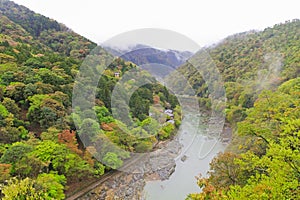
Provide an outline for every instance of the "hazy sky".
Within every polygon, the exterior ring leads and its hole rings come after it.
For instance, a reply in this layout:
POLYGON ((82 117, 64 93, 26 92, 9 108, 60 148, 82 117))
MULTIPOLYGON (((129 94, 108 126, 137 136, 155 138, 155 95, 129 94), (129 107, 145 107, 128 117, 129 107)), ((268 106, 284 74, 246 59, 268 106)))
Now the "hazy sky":
POLYGON ((209 45, 235 33, 242 32, 254 29, 260 30, 278 23, 297 18, 300 18, 300 0, 206 0, 186 0, 182 1, 174 0, 152 0, 148 1, 144 0, 12 0, 15 2, 23 5, 37 12, 63 23, 76 32, 98 43, 102 43, 114 36, 124 32, 142 28, 157 28, 168 29, 182 34, 190 38, 201 46, 209 45))

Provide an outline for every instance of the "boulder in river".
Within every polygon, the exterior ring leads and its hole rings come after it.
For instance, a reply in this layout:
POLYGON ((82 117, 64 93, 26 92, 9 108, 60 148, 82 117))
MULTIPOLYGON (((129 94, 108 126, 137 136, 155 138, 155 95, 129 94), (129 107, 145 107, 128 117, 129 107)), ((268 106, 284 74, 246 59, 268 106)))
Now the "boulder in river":
POLYGON ((184 162, 186 161, 187 157, 188 156, 184 155, 181 157, 181 161, 184 162))

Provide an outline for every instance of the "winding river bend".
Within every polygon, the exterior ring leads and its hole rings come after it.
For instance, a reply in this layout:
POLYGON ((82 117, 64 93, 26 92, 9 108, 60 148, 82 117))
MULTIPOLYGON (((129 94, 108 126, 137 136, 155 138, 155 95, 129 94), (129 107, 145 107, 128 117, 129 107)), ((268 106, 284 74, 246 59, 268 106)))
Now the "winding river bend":
POLYGON ((182 147, 178 155, 175 159, 176 165, 174 173, 168 179, 163 181, 159 180, 151 181, 147 181, 144 190, 144 200, 184 200, 189 193, 200 192, 200 190, 196 183, 196 177, 200 174, 206 176, 209 169, 209 164, 214 157, 220 152, 225 151, 226 145, 219 141, 218 138, 211 137, 209 132, 207 132, 207 126, 205 122, 206 117, 198 116, 193 118, 193 115, 189 115, 184 118, 177 138, 182 147))

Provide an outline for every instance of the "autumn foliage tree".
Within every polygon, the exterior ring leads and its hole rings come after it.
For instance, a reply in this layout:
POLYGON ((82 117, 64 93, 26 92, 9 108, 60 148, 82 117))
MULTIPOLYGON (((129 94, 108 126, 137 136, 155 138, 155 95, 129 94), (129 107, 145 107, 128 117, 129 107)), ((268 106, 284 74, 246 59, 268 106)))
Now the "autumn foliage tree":
POLYGON ((75 131, 65 130, 58 134, 58 139, 59 143, 65 144, 71 151, 77 154, 82 156, 83 152, 82 151, 78 149, 78 143, 76 137, 75 131))

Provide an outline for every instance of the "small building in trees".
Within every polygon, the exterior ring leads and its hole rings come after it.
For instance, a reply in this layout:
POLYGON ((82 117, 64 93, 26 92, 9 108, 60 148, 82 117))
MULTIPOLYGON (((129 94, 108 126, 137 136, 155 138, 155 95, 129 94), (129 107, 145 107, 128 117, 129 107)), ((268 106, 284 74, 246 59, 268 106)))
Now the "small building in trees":
POLYGON ((115 72, 114 74, 115 78, 119 78, 120 77, 120 73, 119 72, 115 72))

